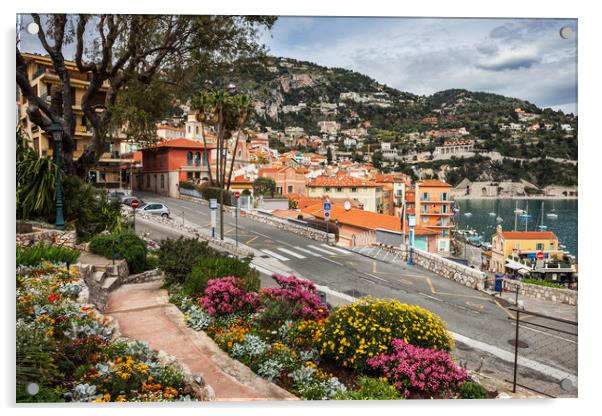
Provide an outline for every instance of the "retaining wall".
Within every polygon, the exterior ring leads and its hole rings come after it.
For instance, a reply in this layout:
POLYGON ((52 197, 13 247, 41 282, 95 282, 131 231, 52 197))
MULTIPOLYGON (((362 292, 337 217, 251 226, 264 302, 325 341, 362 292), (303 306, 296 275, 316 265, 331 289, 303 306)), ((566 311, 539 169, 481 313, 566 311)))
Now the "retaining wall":
POLYGON ((246 211, 242 213, 246 217, 255 221, 271 225, 277 228, 286 230, 310 239, 326 243, 331 245, 335 245, 335 234, 329 233, 308 227, 296 224, 292 222, 271 216, 267 214, 260 214, 250 211, 246 211))
POLYGON ((485 282, 487 275, 479 270, 468 267, 444 258, 436 254, 430 253, 414 248, 413 251, 413 259, 414 263, 428 270, 441 276, 477 290, 484 290, 485 282))
POLYGON ((531 298, 544 300, 572 305, 577 305, 578 297, 578 291, 569 289, 554 288, 532 284, 510 279, 504 279, 504 284, 508 287, 509 291, 515 292, 517 287, 518 287, 520 295, 531 298))
POLYGON ((29 246, 41 243, 71 247, 77 247, 76 235, 76 231, 64 231, 53 229, 32 228, 34 231, 30 233, 16 234, 16 244, 19 246, 29 246))

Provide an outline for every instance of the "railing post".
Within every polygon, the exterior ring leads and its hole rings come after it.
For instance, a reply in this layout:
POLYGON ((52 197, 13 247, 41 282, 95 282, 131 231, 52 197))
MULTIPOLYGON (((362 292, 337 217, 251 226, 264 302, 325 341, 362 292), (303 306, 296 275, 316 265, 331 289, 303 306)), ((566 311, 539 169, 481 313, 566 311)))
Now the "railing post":
POLYGON ((513 393, 516 393, 517 377, 517 366, 518 352, 519 336, 519 332, 520 312, 518 308, 516 310, 516 318, 515 341, 515 352, 514 363, 513 386, 513 393))

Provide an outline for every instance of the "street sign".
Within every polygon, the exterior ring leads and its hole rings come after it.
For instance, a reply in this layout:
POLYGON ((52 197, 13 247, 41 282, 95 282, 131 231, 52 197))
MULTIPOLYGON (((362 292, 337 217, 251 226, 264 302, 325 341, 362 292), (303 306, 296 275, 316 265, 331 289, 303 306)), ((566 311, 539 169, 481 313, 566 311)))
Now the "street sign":
POLYGON ((329 221, 330 214, 331 213, 327 211, 324 213, 325 221, 329 221))
POLYGON ((137 209, 140 205, 139 201, 137 200, 132 200, 131 205, 131 206, 133 209, 137 209))
POLYGON ((411 227, 415 227, 416 223, 416 219, 414 215, 409 215, 408 218, 408 226, 411 227))
POLYGON ((323 207, 324 211, 330 211, 331 209, 331 203, 329 202, 324 202, 323 207))
POLYGON ((536 253, 536 259, 539 260, 543 260, 544 258, 544 253, 541 251, 540 251, 536 253))
POLYGON ((209 208, 213 210, 217 209, 217 199, 209 199, 209 208))
POLYGON ((234 194, 235 198, 238 199, 240 198, 240 194, 241 195, 239 191, 236 191, 234 194))

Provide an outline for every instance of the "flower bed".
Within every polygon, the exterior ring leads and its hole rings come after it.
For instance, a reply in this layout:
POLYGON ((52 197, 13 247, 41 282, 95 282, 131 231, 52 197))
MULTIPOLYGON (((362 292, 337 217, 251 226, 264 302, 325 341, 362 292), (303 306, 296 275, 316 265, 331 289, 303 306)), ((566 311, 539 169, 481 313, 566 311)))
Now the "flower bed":
POLYGON ((109 325, 108 319, 93 309, 78 303, 78 296, 84 285, 75 268, 67 269, 61 266, 45 263, 35 267, 18 267, 17 272, 16 348, 17 354, 17 402, 47 402, 70 401, 80 402, 133 401, 162 401, 191 400, 185 393, 185 378, 182 370, 174 365, 165 365, 159 362, 157 354, 142 343, 126 339, 113 340, 113 330, 109 325), (27 394, 27 386, 34 382, 39 388, 38 394, 27 394))
POLYGON ((424 309, 391 300, 362 299, 355 303, 331 311, 321 302, 314 285, 310 282, 296 278, 274 275, 278 288, 261 289, 257 292, 250 291, 236 278, 232 277, 210 280, 204 296, 197 299, 186 296, 175 286, 170 287, 170 300, 183 311, 188 325, 198 331, 205 331, 228 354, 251 368, 257 374, 306 400, 343 399, 378 400, 412 398, 431 396, 449 398, 459 397, 461 384, 467 379, 465 371, 455 365, 448 352, 453 344, 443 322, 435 315, 424 309))

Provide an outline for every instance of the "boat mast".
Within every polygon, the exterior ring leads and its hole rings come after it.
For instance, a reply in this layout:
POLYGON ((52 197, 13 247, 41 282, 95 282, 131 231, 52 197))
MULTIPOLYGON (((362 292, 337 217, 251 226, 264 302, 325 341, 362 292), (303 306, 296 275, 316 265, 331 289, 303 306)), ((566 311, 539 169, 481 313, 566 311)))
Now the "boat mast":
POLYGON ((514 230, 516 233, 517 229, 518 211, 518 199, 516 202, 515 212, 514 210, 515 215, 515 219, 514 230))

